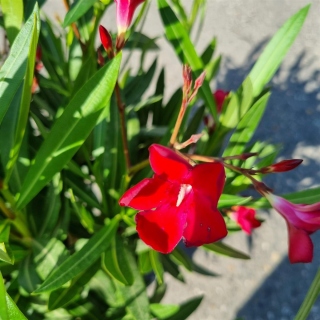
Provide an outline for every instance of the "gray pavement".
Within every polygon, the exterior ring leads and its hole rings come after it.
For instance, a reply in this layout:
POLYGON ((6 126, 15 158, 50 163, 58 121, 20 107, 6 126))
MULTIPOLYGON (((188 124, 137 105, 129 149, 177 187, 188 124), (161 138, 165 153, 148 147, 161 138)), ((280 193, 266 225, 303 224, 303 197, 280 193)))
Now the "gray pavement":
MULTIPOLYGON (((233 320, 238 317, 247 320, 292 320, 300 305, 320 263, 320 233, 313 236, 315 257, 312 264, 289 265, 287 257, 287 230, 283 220, 276 212, 260 212, 266 220, 262 227, 256 230, 252 237, 252 243, 242 232, 228 237, 225 242, 251 254, 252 260, 242 261, 214 255, 197 249, 193 254, 194 259, 200 264, 219 274, 219 277, 210 278, 198 274, 185 272, 187 283, 183 284, 168 276, 169 288, 164 300, 165 303, 178 303, 197 295, 204 294, 205 298, 199 308, 189 319, 214 320, 233 320)), ((281 159, 295 157, 304 159, 303 164, 293 172, 279 175, 268 181, 277 194, 309 188, 320 184, 320 18, 320 0, 314 0, 307 20, 301 32, 272 83, 274 89, 263 121, 254 139, 267 139, 272 142, 282 144, 281 159)), ((268 0, 264 1, 250 0, 209 0, 205 25, 197 45, 200 52, 215 34, 218 39, 218 52, 223 54, 223 63, 217 80, 211 88, 236 89, 242 81, 261 51, 266 42, 289 17, 311 1, 301 0, 268 0)), ((181 73, 181 66, 172 49, 166 42, 160 39, 159 65, 166 67, 166 80, 168 92, 173 92, 181 73)), ((152 4, 144 29, 148 36, 163 35, 161 22, 155 7, 155 0, 152 4)), ((51 15, 57 12, 63 17, 63 10, 59 10, 62 2, 50 0, 46 8, 51 15)), ((320 320, 320 301, 318 300, 308 320, 320 320)), ((111 14, 103 20, 106 27, 115 26, 114 19, 111 14)), ((191 5, 192 0, 184 0, 187 5, 191 5)), ((151 56, 148 61, 153 61, 151 56)))

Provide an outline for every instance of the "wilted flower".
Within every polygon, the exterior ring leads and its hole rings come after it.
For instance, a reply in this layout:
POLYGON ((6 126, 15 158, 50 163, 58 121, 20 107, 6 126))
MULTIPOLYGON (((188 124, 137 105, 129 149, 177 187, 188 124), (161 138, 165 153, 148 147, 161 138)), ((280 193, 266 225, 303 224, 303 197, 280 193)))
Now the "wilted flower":
POLYGON ((291 263, 306 262, 311 262, 313 258, 313 243, 309 235, 320 229, 320 203, 316 203, 311 205, 294 204, 282 198, 271 193, 264 193, 265 196, 276 211, 278 211, 284 218, 287 224, 289 237, 289 259, 291 263))
POLYGON ((256 219, 255 214, 256 216, 256 211, 252 208, 241 206, 235 206, 231 207, 232 211, 229 215, 229 217, 233 220, 241 227, 243 231, 250 235, 251 235, 253 229, 261 226, 261 222, 260 221, 256 219))
POLYGON ((128 206, 141 211, 136 214, 137 231, 141 239, 155 250, 164 253, 170 253, 182 238, 187 246, 198 246, 216 241, 226 236, 227 232, 224 220, 217 208, 217 203, 224 187, 225 177, 224 167, 219 163, 206 163, 193 166, 180 155, 171 149, 154 143, 149 149, 150 153, 150 164, 155 174, 153 178, 145 179, 127 191, 121 198, 119 202, 121 206, 128 206))

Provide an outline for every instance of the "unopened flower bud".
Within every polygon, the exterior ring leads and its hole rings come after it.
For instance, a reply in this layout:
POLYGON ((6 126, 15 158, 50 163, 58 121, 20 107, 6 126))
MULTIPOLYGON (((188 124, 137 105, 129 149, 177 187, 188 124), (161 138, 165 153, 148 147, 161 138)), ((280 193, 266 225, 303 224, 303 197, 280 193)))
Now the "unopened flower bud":
POLYGON ((279 162, 263 168, 258 171, 261 173, 273 173, 284 172, 289 171, 294 169, 301 164, 303 160, 301 159, 290 159, 288 160, 284 160, 279 162))
POLYGON ((220 113, 222 112, 223 105, 225 100, 229 93, 229 91, 226 91, 219 89, 213 93, 213 96, 215 100, 217 107, 217 112, 220 113))
POLYGON ((100 25, 99 28, 100 39, 103 46, 108 55, 109 59, 112 59, 114 55, 113 50, 113 45, 111 36, 107 29, 100 25))

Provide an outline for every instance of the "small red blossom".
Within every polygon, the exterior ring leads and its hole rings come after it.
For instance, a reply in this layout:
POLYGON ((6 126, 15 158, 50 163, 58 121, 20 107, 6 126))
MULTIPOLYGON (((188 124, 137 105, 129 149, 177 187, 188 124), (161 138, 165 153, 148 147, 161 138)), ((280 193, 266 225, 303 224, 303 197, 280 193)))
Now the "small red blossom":
POLYGON ((182 238, 186 246, 199 246, 217 241, 226 236, 227 232, 224 220, 217 208, 217 203, 223 189, 225 181, 225 173, 223 165, 219 163, 204 163, 193 166, 180 155, 171 149, 154 143, 149 149, 150 154, 149 158, 151 167, 155 173, 153 178, 143 180, 125 192, 119 201, 119 205, 131 207, 140 211, 136 214, 137 231, 140 237, 144 242, 155 250, 164 253, 170 253, 182 238))
POLYGON ((255 210, 252 208, 241 206, 233 206, 231 209, 233 210, 229 215, 231 219, 235 221, 242 229, 245 232, 249 235, 251 235, 253 229, 261 226, 261 222, 255 218, 256 213, 255 210))
POLYGON ((125 41, 125 34, 131 23, 135 11, 138 6, 146 0, 115 0, 117 8, 116 10, 117 14, 117 20, 118 34, 116 46, 119 51, 124 45, 125 41))
POLYGON ((265 196, 273 207, 286 221, 289 235, 289 251, 288 255, 291 263, 297 263, 302 262, 307 263, 312 261, 313 257, 313 243, 309 235, 320 229, 320 202, 310 205, 294 204, 282 198, 271 193, 264 193, 265 196))
POLYGON ((213 96, 215 99, 217 107, 217 112, 220 113, 222 112, 222 108, 225 100, 229 93, 229 91, 226 91, 219 89, 213 93, 213 96))

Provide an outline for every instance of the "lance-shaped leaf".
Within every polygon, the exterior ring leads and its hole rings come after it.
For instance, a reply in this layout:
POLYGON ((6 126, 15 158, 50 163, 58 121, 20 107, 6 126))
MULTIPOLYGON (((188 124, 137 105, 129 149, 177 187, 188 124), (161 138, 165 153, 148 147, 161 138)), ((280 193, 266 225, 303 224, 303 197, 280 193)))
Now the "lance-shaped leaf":
POLYGON ((108 225, 105 226, 96 233, 83 247, 83 248, 74 254, 69 258, 63 262, 60 266, 53 271, 44 282, 34 293, 39 293, 51 291, 55 290, 59 288, 67 282, 72 279, 91 266, 109 246, 117 228, 119 219, 115 216, 108 225))
POLYGON ((97 0, 79 0, 72 5, 70 9, 67 13, 63 22, 63 25, 61 26, 65 27, 76 21, 88 11, 94 4, 97 0))
POLYGON ((25 132, 28 121, 29 110, 31 98, 31 90, 33 82, 36 53, 40 27, 40 19, 38 10, 30 17, 33 17, 33 27, 31 37, 31 41, 28 56, 25 78, 21 86, 21 91, 20 89, 10 105, 9 109, 6 114, 1 127, 1 134, 5 136, 5 141, 0 140, 4 148, 1 147, 1 156, 5 170, 5 175, 4 184, 7 185, 17 160, 25 132))
POLYGON ((121 54, 120 54, 98 71, 94 75, 75 95, 63 113, 56 121, 53 127, 37 153, 32 165, 27 174, 22 186, 17 205, 18 209, 24 207, 52 178, 57 173, 67 164, 75 153, 80 147, 93 129, 100 115, 108 104, 116 82, 121 59, 121 54))
MULTIPOLYGON (((163 23, 165 27, 166 36, 173 46, 177 54, 183 63, 188 63, 194 72, 197 77, 199 76, 204 69, 204 66, 201 59, 197 54, 186 30, 180 22, 173 11, 170 7, 166 0, 158 0, 158 5, 163 23)), ((213 99, 209 83, 205 80, 199 91, 206 104, 209 108, 212 114, 217 122, 217 113, 215 103, 213 99)))
MULTIPOLYGON (((247 144, 251 139, 257 127, 258 126, 263 115, 269 98, 271 93, 267 93, 261 97, 249 110, 243 117, 240 121, 235 131, 232 135, 230 139, 227 147, 223 154, 223 156, 239 155, 244 152, 247 144)), ((238 165, 239 161, 234 161, 234 165, 238 165)))
POLYGON ((123 240, 120 236, 116 236, 113 240, 110 246, 103 256, 102 263, 103 269, 112 277, 116 279, 125 285, 132 285, 134 281, 134 278, 128 262, 127 256, 127 252, 124 245, 123 240))
POLYGON ((3 320, 8 320, 12 319, 19 320, 27 320, 27 319, 21 312, 16 305, 12 299, 8 294, 5 289, 4 282, 1 272, 0 273, 0 319, 3 320))
POLYGON ((255 64, 249 75, 253 86, 253 95, 256 96, 261 92, 263 88, 271 79, 277 70, 283 59, 299 33, 303 25, 305 19, 308 13, 310 6, 310 4, 303 8, 290 18, 286 22, 278 31, 268 44, 261 55, 258 60, 255 64))
POLYGON ((0 73, 0 123, 1 123, 12 101, 20 87, 24 79, 27 67, 28 61, 28 57, 30 48, 33 38, 32 36, 34 31, 35 22, 34 15, 38 15, 38 7, 36 3, 33 13, 30 17, 17 36, 13 44, 9 55, 2 67, 0 73))
POLYGON ((214 243, 203 245, 204 248, 210 251, 211 251, 230 257, 240 259, 246 259, 244 260, 250 259, 250 256, 235 249, 221 242, 218 242, 214 243))
POLYGON ((1 7, 4 20, 4 23, 7 37, 11 45, 13 45, 12 44, 20 29, 22 24, 23 18, 23 1, 21 0, 14 0, 16 1, 8 0, 1 0, 1 7))

